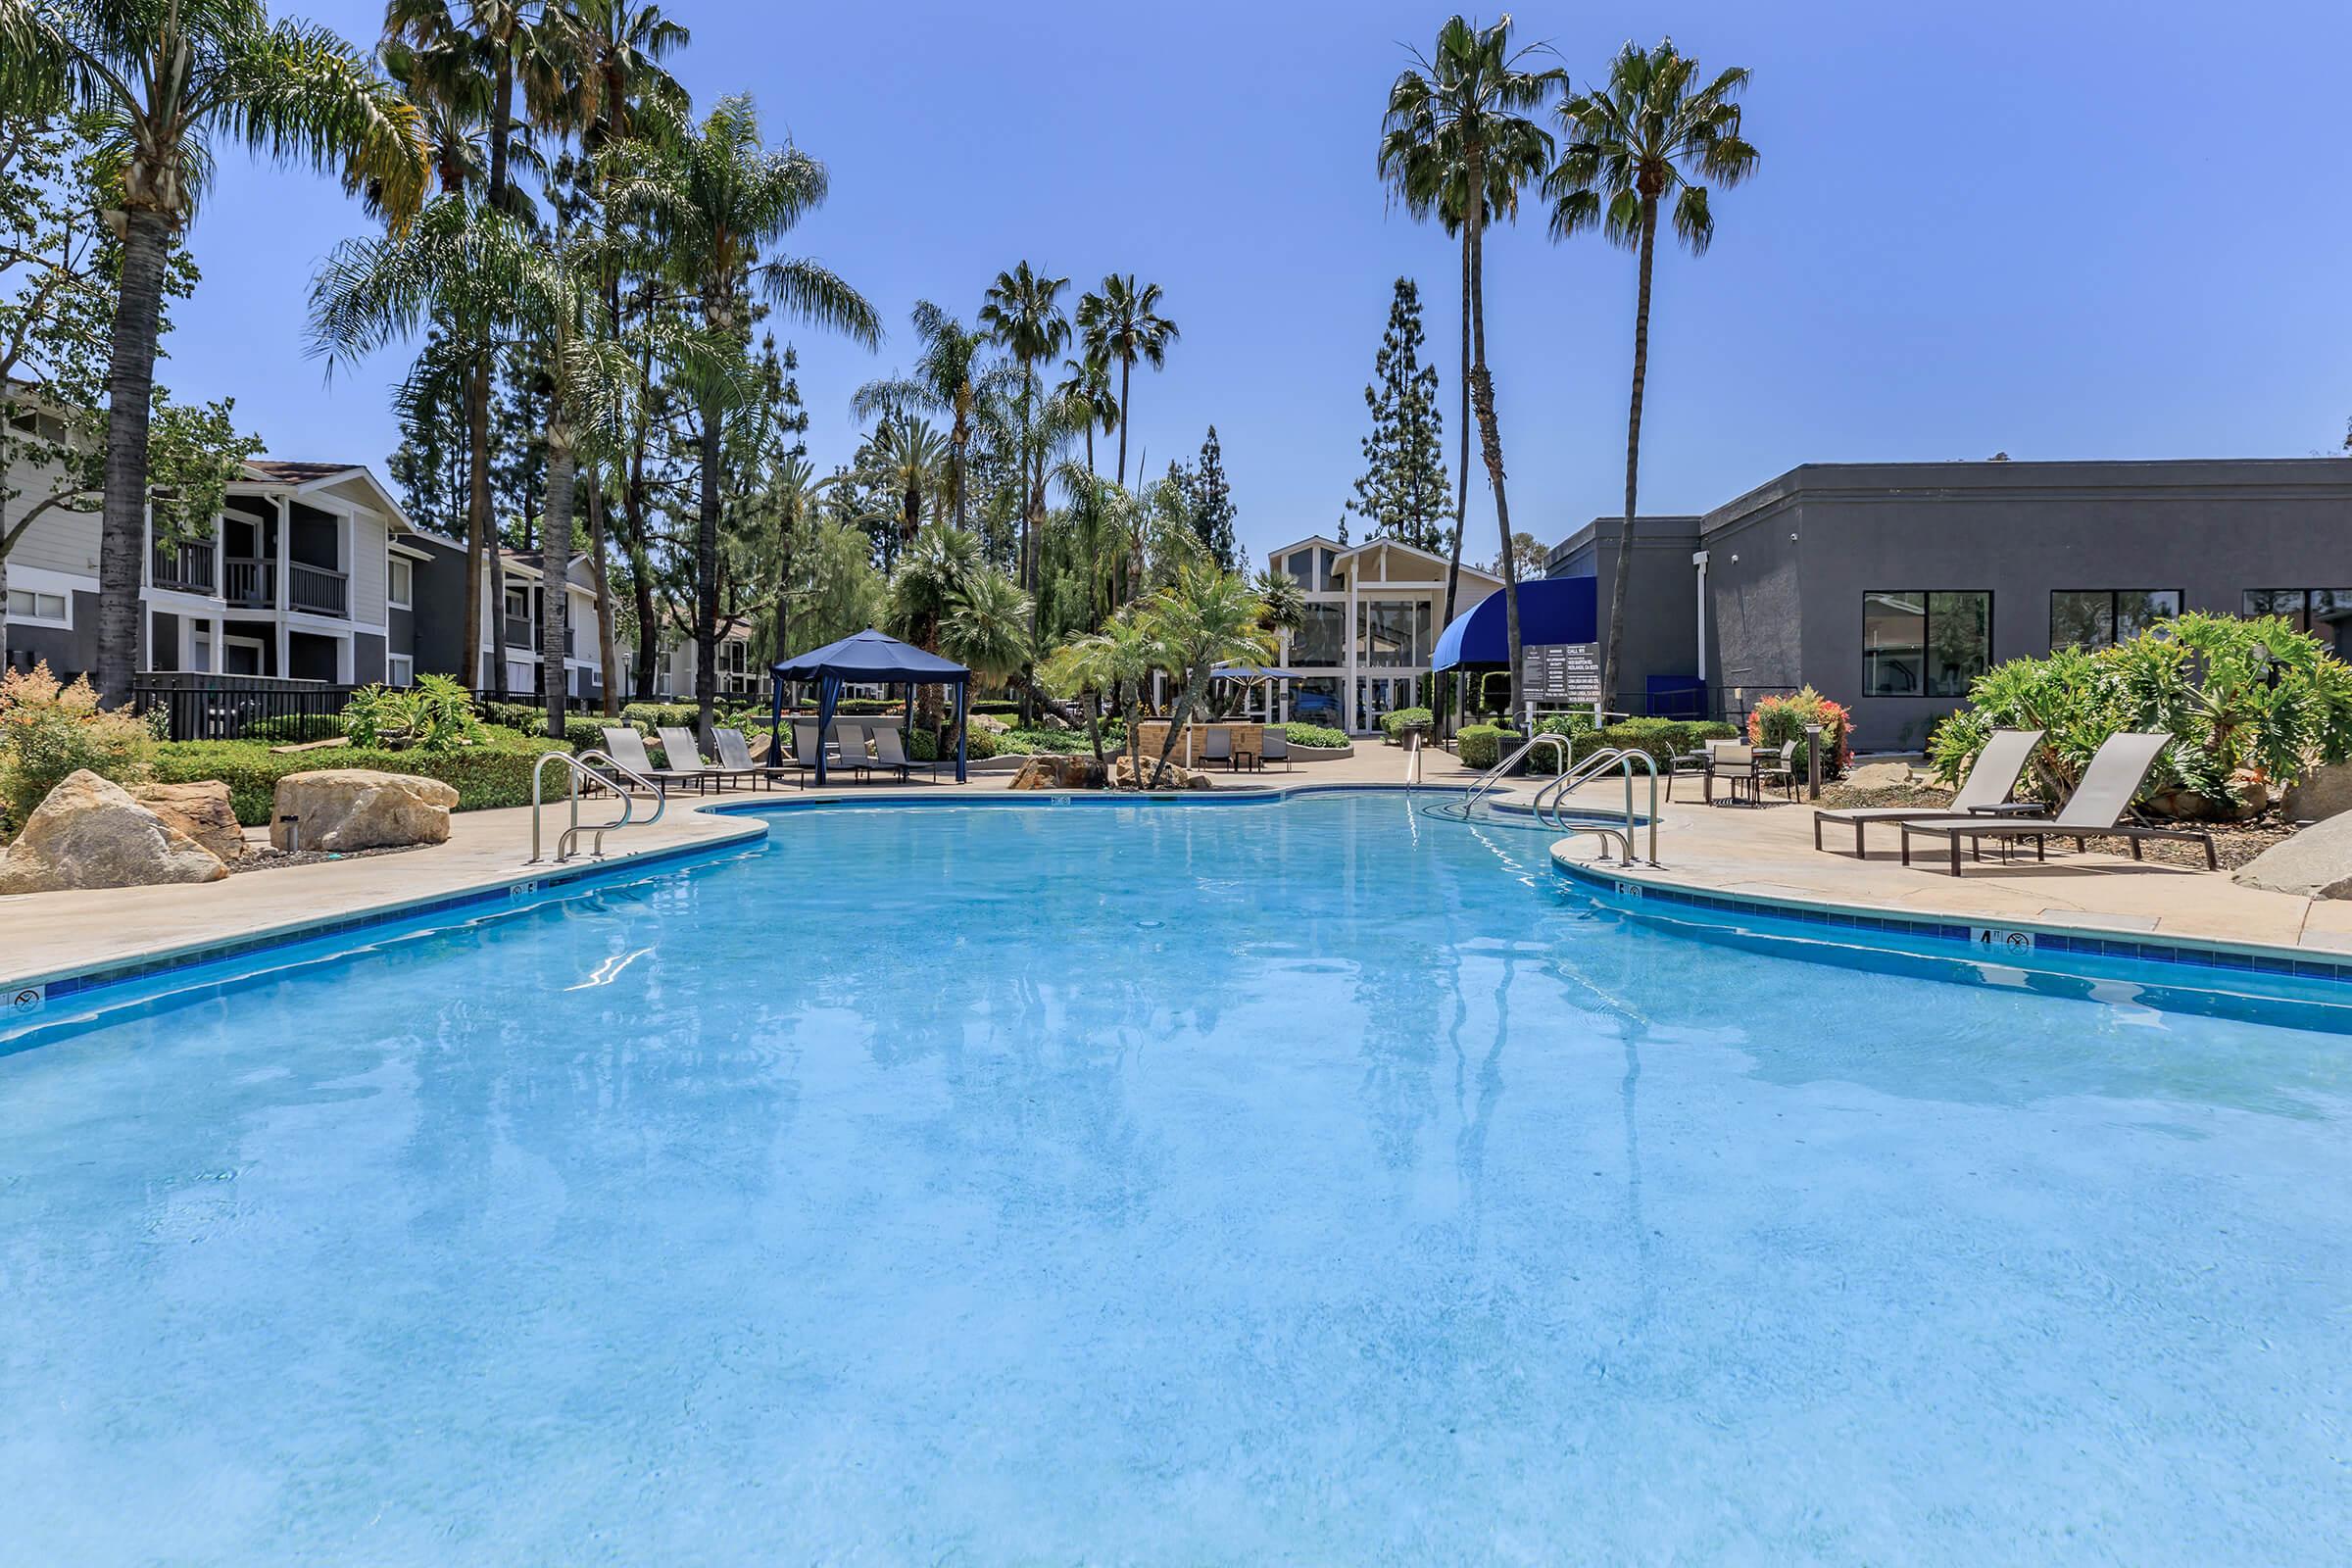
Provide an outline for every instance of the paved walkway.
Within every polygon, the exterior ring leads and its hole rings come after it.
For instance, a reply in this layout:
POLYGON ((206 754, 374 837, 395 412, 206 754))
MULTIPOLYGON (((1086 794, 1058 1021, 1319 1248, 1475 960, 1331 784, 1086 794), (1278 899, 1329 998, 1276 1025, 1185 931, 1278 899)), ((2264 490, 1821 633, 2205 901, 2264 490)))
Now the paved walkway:
MULTIPOLYGON (((1959 880, 1926 867, 1901 868, 1892 832, 1874 836, 1870 859, 1813 851, 1808 807, 1711 808, 1677 802, 1662 816, 1658 845, 1664 867, 1633 874, 1690 888, 1919 913, 2056 923, 2095 930, 2158 931, 2184 937, 2352 952, 2352 906, 2248 890, 2217 875, 2100 855, 2056 855, 2046 866, 2027 860, 1971 866, 1959 880)), ((402 854, 244 873, 216 884, 30 895, 0 899, 0 984, 76 970, 497 886, 529 877, 529 811, 520 808, 457 814, 449 843, 402 854)), ((610 838, 609 861, 681 845, 755 841, 764 829, 757 819, 706 813, 692 796, 676 799, 662 822, 610 838)), ((1283 789, 1315 784, 1402 782, 1406 760, 1399 751, 1374 743, 1357 745, 1354 757, 1240 777, 1243 786, 1283 789)), ((783 799, 932 797, 958 789, 918 780, 910 786, 780 792, 783 799)), ((1476 775, 1435 751, 1424 758, 1424 782, 1458 786, 1476 775)), ((1597 809, 1622 808, 1622 788, 1596 782, 1578 797, 1597 809)), ((964 792, 1002 792, 1011 773, 974 773, 964 792)), ((1568 853, 1595 859, 1601 841, 1578 836, 1568 853)))

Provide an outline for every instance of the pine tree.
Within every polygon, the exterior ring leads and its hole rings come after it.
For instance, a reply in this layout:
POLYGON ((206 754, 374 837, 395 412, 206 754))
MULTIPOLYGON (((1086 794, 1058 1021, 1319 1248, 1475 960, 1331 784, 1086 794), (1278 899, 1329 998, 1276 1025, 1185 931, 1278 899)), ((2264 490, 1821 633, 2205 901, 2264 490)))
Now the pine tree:
POLYGON ((1373 428, 1360 444, 1367 471, 1354 482, 1355 495, 1346 509, 1365 518, 1371 537, 1390 538, 1434 552, 1444 551, 1448 510, 1448 474, 1442 448, 1443 426, 1436 367, 1420 364, 1419 355, 1425 336, 1417 285, 1411 278, 1396 278, 1388 322, 1375 362, 1374 379, 1363 392, 1373 428))
POLYGON ((1237 548, 1234 525, 1236 513, 1221 456, 1221 444, 1212 423, 1201 446, 1197 468, 1187 478, 1190 503, 1193 531, 1217 564, 1225 570, 1237 569, 1237 548))

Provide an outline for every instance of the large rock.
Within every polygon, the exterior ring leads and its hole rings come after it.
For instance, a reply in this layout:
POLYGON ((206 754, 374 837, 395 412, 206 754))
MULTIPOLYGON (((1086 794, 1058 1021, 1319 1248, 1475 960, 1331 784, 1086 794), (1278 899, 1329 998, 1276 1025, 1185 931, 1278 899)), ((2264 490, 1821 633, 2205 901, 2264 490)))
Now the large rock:
POLYGON ((2323 765, 2287 788, 2281 803, 2282 814, 2290 821, 2323 821, 2352 810, 2352 762, 2323 765))
MULTIPOLYGON (((1165 789, 1204 790, 1214 788, 1213 778, 1206 771, 1191 769, 1171 760, 1167 766, 1159 787, 1165 789)), ((1112 781, 1115 788, 1137 788, 1136 771, 1131 771, 1127 757, 1123 754, 1112 763, 1112 781)), ((1153 778, 1156 764, 1153 756, 1144 756, 1140 761, 1140 776, 1148 782, 1153 778)))
POLYGON ((184 783, 136 785, 130 792, 134 800, 159 816, 168 825, 207 849, 224 862, 232 864, 248 854, 249 846, 234 813, 230 789, 220 780, 184 783))
POLYGON ((0 861, 0 894, 201 882, 222 879, 229 872, 220 858, 171 825, 121 787, 84 768, 67 775, 31 814, 22 834, 0 861))
POLYGON ((1054 790, 1099 788, 1102 782, 1102 775, 1090 757, 1048 755, 1030 757, 1007 787, 1014 790, 1054 790))
POLYGON ((2352 899, 2352 815, 2339 815, 2299 831, 2266 851, 2233 872, 2232 880, 2242 886, 2324 899, 2352 899))
POLYGON ((450 837, 450 811, 459 802, 457 789, 436 779, 364 769, 331 769, 286 775, 276 783, 271 827, 271 844, 281 850, 351 852, 368 849, 442 843, 450 837))

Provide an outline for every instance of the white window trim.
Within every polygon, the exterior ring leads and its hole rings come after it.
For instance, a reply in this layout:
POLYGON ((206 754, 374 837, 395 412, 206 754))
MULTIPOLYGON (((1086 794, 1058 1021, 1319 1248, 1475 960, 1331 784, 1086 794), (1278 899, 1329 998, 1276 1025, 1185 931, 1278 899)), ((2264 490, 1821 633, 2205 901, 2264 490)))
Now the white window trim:
POLYGON ((386 683, 396 687, 408 687, 414 685, 415 679, 414 659, 413 655, 387 655, 386 683))
POLYGON ((73 597, 71 593, 17 582, 12 579, 7 590, 10 599, 22 594, 32 601, 33 609, 27 612, 20 612, 12 606, 6 606, 6 617, 11 624, 63 629, 73 629, 73 597), (39 601, 45 598, 57 599, 63 607, 59 614, 53 616, 39 613, 39 601))
POLYGON ((385 595, 388 608, 407 610, 413 609, 415 563, 407 557, 394 555, 387 552, 385 575, 385 595), (404 573, 409 577, 409 591, 406 597, 395 597, 394 583, 404 573))

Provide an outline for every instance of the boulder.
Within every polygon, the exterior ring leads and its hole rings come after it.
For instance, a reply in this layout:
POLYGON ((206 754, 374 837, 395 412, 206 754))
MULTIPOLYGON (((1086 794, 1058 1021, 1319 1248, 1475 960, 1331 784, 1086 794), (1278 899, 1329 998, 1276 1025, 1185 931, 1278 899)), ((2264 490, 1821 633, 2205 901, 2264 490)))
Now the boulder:
POLYGON ((456 788, 436 779, 366 769, 330 769, 287 775, 276 782, 271 829, 271 845, 281 850, 342 852, 441 843, 450 837, 450 812, 460 800, 456 788))
POLYGON ((976 713, 968 715, 967 722, 972 730, 994 736, 1003 735, 1008 732, 1011 726, 1002 718, 994 714, 976 713))
POLYGON ((234 863, 245 857, 250 849, 235 815, 228 786, 218 780, 172 784, 147 784, 134 787, 130 793, 135 801, 155 813, 168 825, 207 849, 225 863, 234 863))
POLYGON ((2323 765, 2288 787, 2284 793, 2281 807, 2282 814, 2290 821, 2323 821, 2352 810, 2352 762, 2323 765))
POLYGON ((2194 821, 2224 822, 2248 819, 2261 813, 2268 806, 2268 789, 2259 781, 2240 777, 2235 781, 2239 796, 2238 802, 2213 798, 2182 788, 2161 788, 2150 793, 2140 805, 2151 817, 2194 821))
POLYGON ((1847 787, 1862 791, 1910 787, 1933 782, 1928 776, 1917 773, 1907 761, 1882 761, 1861 764, 1849 768, 1840 781, 1847 787))
MULTIPOLYGON (((1212 777, 1206 771, 1191 769, 1171 760, 1160 785, 1162 789, 1205 790, 1215 787, 1212 777)), ((1127 759, 1123 753, 1112 764, 1112 783, 1116 788, 1138 788, 1135 772, 1130 771, 1127 759)), ((1141 758, 1140 771, 1142 779, 1149 781, 1153 777, 1155 762, 1152 755, 1141 758)))
POLYGON ((1103 777, 1090 757, 1040 755, 1027 760, 1007 788, 1017 790, 1053 790, 1100 788, 1103 777))
POLYGON ((2270 848, 2232 873, 2232 880, 2241 886, 2328 900, 2352 898, 2352 815, 2340 815, 2303 829, 2270 848))
POLYGON ((0 894, 215 881, 229 875, 221 858, 140 804, 124 789, 84 768, 60 781, 31 814, 20 836, 0 861, 0 894))

